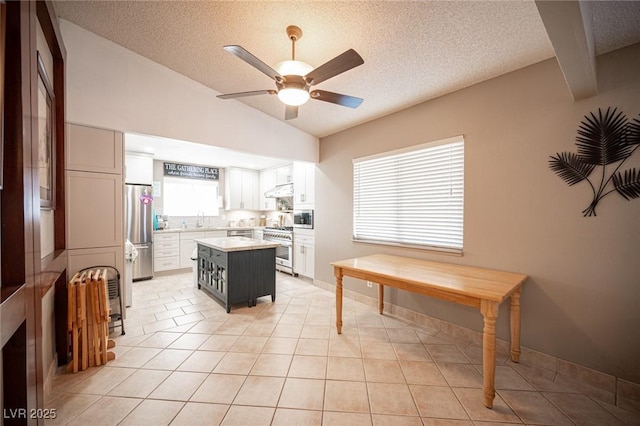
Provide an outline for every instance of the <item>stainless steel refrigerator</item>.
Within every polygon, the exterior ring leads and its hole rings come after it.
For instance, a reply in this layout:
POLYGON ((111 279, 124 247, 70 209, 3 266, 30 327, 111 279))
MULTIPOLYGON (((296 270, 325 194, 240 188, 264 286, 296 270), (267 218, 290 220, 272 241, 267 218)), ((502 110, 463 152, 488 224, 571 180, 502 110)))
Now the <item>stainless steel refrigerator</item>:
POLYGON ((133 265, 133 281, 153 278, 153 222, 152 218, 153 210, 153 188, 151 185, 133 184, 126 184, 125 212, 126 220, 126 238, 135 246, 138 251, 138 256, 133 265))

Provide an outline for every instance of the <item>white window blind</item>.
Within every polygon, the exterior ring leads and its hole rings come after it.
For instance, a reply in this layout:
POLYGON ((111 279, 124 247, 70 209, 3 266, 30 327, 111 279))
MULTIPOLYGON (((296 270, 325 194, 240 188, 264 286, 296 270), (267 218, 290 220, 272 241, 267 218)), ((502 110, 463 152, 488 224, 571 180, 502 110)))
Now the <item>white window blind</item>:
POLYGON ((459 136, 410 148, 353 160, 354 174, 354 218, 353 239, 357 241, 397 245, 415 246, 461 253, 463 248, 464 138, 459 136))

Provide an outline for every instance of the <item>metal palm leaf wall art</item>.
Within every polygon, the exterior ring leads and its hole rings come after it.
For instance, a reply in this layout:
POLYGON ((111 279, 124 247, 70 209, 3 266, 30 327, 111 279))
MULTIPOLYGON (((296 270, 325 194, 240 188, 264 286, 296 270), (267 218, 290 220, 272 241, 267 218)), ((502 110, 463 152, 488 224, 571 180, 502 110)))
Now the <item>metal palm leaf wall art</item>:
POLYGON ((592 112, 581 121, 576 139, 577 153, 569 152, 562 152, 550 157, 549 168, 570 186, 586 180, 589 185, 593 195, 593 199, 587 208, 582 211, 584 217, 596 216, 596 207, 600 201, 611 193, 616 192, 627 200, 640 198, 640 170, 633 168, 621 171, 622 165, 640 148, 640 119, 629 120, 622 111, 618 112, 616 108, 609 107, 604 114, 600 108, 596 114, 592 112), (593 173, 599 166, 602 173, 593 173), (611 172, 607 175, 608 168, 611 172))

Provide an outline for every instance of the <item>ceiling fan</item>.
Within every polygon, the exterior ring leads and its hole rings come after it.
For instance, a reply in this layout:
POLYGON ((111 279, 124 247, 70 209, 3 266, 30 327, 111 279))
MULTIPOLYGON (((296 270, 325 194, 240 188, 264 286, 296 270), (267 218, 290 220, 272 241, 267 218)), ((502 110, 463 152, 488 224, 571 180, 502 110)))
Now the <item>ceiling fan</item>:
POLYGON ((302 30, 296 26, 288 26, 286 32, 292 43, 292 59, 276 65, 277 70, 268 65, 239 45, 232 45, 224 46, 224 50, 238 57, 273 79, 276 84, 276 89, 270 89, 218 95, 218 98, 227 99, 266 94, 277 94, 279 99, 286 105, 285 120, 294 119, 298 117, 298 107, 311 98, 351 108, 356 108, 362 103, 364 99, 322 90, 311 90, 311 87, 360 65, 364 63, 362 57, 353 49, 348 50, 318 67, 314 69, 309 65, 303 62, 295 60, 295 44, 302 36, 302 30))

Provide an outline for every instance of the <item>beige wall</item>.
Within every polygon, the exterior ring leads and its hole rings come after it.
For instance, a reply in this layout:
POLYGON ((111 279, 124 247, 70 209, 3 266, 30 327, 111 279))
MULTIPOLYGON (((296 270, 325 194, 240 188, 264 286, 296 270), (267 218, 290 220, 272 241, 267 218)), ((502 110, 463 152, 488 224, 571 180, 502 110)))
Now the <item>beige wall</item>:
MULTIPOLYGON (((522 346, 640 383, 640 342, 638 331, 640 324, 640 200, 626 201, 615 193, 605 198, 597 208, 598 217, 583 218, 581 212, 591 201, 590 189, 585 182, 570 188, 547 168, 549 156, 560 151, 575 151, 576 130, 584 114, 614 105, 629 115, 640 119, 640 44, 598 58, 600 95, 584 100, 573 102, 556 60, 549 60, 322 139, 316 184, 316 279, 333 284, 331 261, 379 252, 521 272, 530 276, 522 291, 522 346), (456 257, 421 251, 352 243, 351 239, 352 215, 352 159, 363 156, 449 137, 460 134, 465 136, 465 187, 464 256, 456 257)), ((474 309, 387 288, 388 302, 476 330, 481 331, 481 315, 474 309)), ((498 337, 508 340, 508 311, 502 307, 498 324, 498 337)), ((345 278, 345 287, 375 297, 375 288, 369 289, 361 282, 345 278)))

